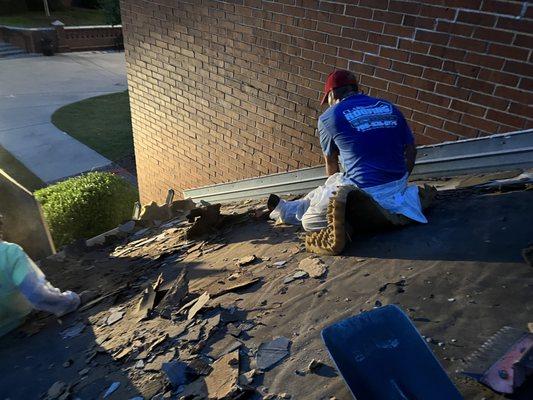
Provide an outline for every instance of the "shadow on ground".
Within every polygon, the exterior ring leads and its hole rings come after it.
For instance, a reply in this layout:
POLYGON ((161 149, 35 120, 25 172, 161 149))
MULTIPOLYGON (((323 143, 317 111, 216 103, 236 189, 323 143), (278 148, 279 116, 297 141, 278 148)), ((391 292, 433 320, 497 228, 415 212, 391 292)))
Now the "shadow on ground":
POLYGON ((533 191, 521 191, 517 192, 483 194, 475 195, 468 192, 458 192, 440 195, 434 206, 427 213, 429 224, 417 224, 370 236, 355 237, 342 255, 389 259, 468 261, 503 262, 523 262, 520 251, 533 240, 533 191))

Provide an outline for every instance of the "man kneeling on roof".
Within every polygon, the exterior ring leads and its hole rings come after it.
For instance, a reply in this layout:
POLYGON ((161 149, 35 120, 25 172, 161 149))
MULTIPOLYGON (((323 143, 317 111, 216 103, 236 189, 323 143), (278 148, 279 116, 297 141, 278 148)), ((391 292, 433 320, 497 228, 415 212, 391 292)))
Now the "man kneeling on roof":
POLYGON ((268 207, 271 211, 270 218, 289 224, 302 225, 306 231, 319 231, 327 226, 327 209, 329 200, 340 186, 352 185, 362 190, 369 195, 382 207, 392 213, 399 214, 421 223, 428 223, 422 212, 422 207, 417 186, 407 184, 408 178, 414 166, 416 154, 416 148, 413 135, 402 113, 392 104, 385 100, 371 97, 359 92, 357 80, 352 72, 344 70, 337 70, 328 75, 322 105, 327 101, 330 107, 318 118, 318 132, 325 160, 326 172, 329 177, 325 183, 300 200, 286 201, 272 194, 268 201, 268 207), (339 158, 344 172, 339 171, 339 158))

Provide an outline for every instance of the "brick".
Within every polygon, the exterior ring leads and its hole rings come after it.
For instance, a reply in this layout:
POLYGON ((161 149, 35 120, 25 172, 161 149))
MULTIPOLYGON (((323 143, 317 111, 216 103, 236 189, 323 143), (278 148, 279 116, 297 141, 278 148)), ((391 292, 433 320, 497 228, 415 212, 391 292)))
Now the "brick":
POLYGON ((345 5, 331 2, 321 1, 320 0, 319 5, 320 10, 326 11, 332 13, 340 14, 344 13, 345 5))
POLYGON ((354 17, 336 14, 331 14, 330 17, 329 22, 333 24, 339 25, 343 27, 354 27, 355 25, 355 21, 356 19, 354 17))
POLYGON ((400 73, 396 72, 393 71, 389 69, 385 69, 376 67, 375 70, 374 75, 379 78, 386 80, 390 82, 402 83, 403 81, 404 75, 400 73))
POLYGON ((418 99, 424 102, 428 103, 442 107, 447 107, 450 105, 451 101, 450 97, 445 96, 441 96, 431 92, 419 91, 418 95, 418 99))
POLYGON ((385 11, 375 9, 373 12, 372 17, 373 20, 378 21, 384 22, 387 24, 401 24, 403 19, 403 14, 401 13, 394 13, 389 10, 385 11))
POLYGON ((434 43, 442 45, 446 45, 450 38, 448 34, 431 31, 418 30, 416 31, 415 40, 425 42, 434 43))
POLYGON ((357 40, 353 40, 352 43, 352 49, 359 51, 371 53, 376 54, 378 54, 379 50, 379 46, 373 43, 366 42, 357 40))
POLYGON ((499 16, 495 27, 508 30, 519 31, 523 32, 530 35, 533 30, 533 20, 529 19, 529 20, 522 19, 510 18, 499 16))
POLYGON ((416 112, 414 113, 413 114, 412 119, 425 125, 428 125, 433 127, 440 128, 443 126, 444 122, 441 117, 436 117, 429 113, 425 112, 422 113, 416 112))
POLYGON ((478 78, 485 81, 508 86, 517 86, 520 79, 518 76, 488 69, 481 69, 478 74, 478 78))
POLYGON ((505 60, 501 58, 493 57, 495 56, 486 55, 471 53, 467 53, 464 60, 467 63, 472 64, 478 66, 482 66, 498 70, 501 69, 504 65, 505 60))
POLYGON ((436 69, 426 68, 423 73, 423 77, 427 79, 432 80, 437 82, 441 82, 447 84, 452 85, 454 84, 456 79, 456 75, 449 73, 436 69))
POLYGON ((516 46, 530 48, 531 46, 531 42, 533 39, 531 36, 519 34, 516 34, 515 38, 512 44, 516 46))
POLYGON ((403 25, 407 26, 411 26, 417 28, 426 29, 431 30, 435 28, 435 21, 437 20, 430 18, 420 17, 409 15, 405 15, 403 21, 403 25))
POLYGON ((346 15, 356 17, 372 19, 373 10, 369 8, 366 8, 358 6, 353 6, 347 5, 346 8, 346 12, 345 10, 346 15))
POLYGON ((474 26, 458 23, 446 21, 438 20, 436 28, 436 31, 440 32, 444 32, 459 36, 471 37, 475 29, 474 26))
POLYGON ((473 36, 475 38, 492 42, 497 42, 507 44, 511 44, 515 35, 514 33, 497 29, 481 27, 476 27, 473 36))
POLYGON ((455 99, 451 103, 450 108, 465 114, 469 114, 480 117, 484 116, 486 112, 486 108, 474 104, 469 102, 462 101, 455 99))
POLYGON ((458 61, 463 61, 467 53, 466 51, 448 47, 444 46, 435 45, 431 45, 429 52, 429 55, 449 60, 458 61))
POLYGON ((524 119, 520 117, 511 114, 507 112, 503 112, 490 109, 492 110, 488 110, 486 117, 487 119, 515 127, 519 129, 524 127, 524 119))
POLYGON ((339 25, 332 24, 320 21, 319 21, 317 26, 317 30, 321 32, 323 32, 334 35, 340 35, 343 28, 339 25))
POLYGON ((378 89, 385 90, 387 89, 388 85, 387 81, 378 78, 372 77, 365 75, 364 74, 361 78, 360 83, 362 87, 370 87, 378 89))
POLYGON ((471 89, 472 90, 489 94, 492 94, 494 91, 495 85, 491 83, 482 81, 477 79, 468 78, 461 75, 457 80, 457 86, 461 88, 471 89))
POLYGON ((368 32, 365 30, 357 29, 343 28, 342 32, 342 36, 348 38, 356 39, 362 41, 366 41, 368 37, 368 32))
POLYGON ((509 100, 498 98, 493 96, 480 93, 472 93, 470 97, 469 101, 474 104, 478 104, 485 107, 498 109, 499 110, 504 110, 508 108, 509 100))
POLYGON ((420 65, 432 68, 439 68, 442 66, 443 62, 441 59, 434 57, 424 55, 420 54, 411 54, 410 59, 410 63, 417 64, 415 65, 420 65))
POLYGON ((530 119, 533 114, 533 107, 532 105, 528 105, 516 103, 515 104, 514 102, 510 104, 509 109, 509 113, 522 116, 530 119))
POLYGON ((496 133, 498 128, 498 124, 492 121, 490 121, 484 118, 479 118, 471 115, 465 114, 462 119, 462 123, 468 126, 474 127, 478 130, 490 135, 496 133))
POLYGON ((525 63, 509 60, 505 60, 505 64, 503 68, 504 71, 516 74, 518 75, 533 76, 533 68, 531 68, 531 64, 525 63))
POLYGON ((482 5, 481 10, 493 13, 502 14, 509 14, 515 16, 520 15, 522 7, 521 3, 513 3, 509 1, 493 0, 485 0, 482 5))
POLYGON ((359 6, 364 7, 370 7, 372 8, 385 10, 388 8, 389 4, 389 0, 359 0, 359 6))
POLYGON ((443 19, 452 20, 454 19, 456 13, 456 9, 449 7, 442 7, 425 4, 421 4, 420 15, 428 17, 443 19))
POLYGON ((442 70, 445 71, 455 73, 456 75, 460 75, 472 78, 477 78, 480 71, 481 67, 473 65, 465 64, 457 62, 445 61, 442 70))
POLYGON ((403 50, 406 50, 413 53, 427 54, 431 46, 430 44, 417 42, 413 40, 405 39, 400 39, 398 47, 403 50))
POLYGON ((351 48, 352 43, 352 39, 338 36, 334 36, 330 35, 327 40, 330 45, 338 47, 347 48, 351 48))
POLYGON ((384 23, 377 21, 368 20, 368 19, 357 18, 355 24, 355 28, 365 30, 372 32, 380 33, 383 32, 384 23))
POLYGON ((422 79, 417 77, 409 76, 405 76, 403 84, 416 88, 428 91, 433 91, 435 87, 436 83, 433 81, 422 79))
POLYGON ((521 61, 527 61, 529 54, 529 49, 524 49, 511 46, 504 45, 500 44, 492 43, 489 46, 488 52, 489 54, 501 57, 513 59, 521 61))
POLYGON ((453 135, 456 135, 465 138, 473 138, 477 136, 478 132, 476 129, 462 124, 449 121, 444 121, 444 130, 453 135))
POLYGON ((459 139, 459 136, 453 134, 447 131, 429 126, 430 127, 426 127, 424 134, 435 140, 435 142, 439 143, 453 141, 459 139))
POLYGON ((481 6, 482 0, 446 0, 445 3, 448 7, 464 8, 465 9, 479 10, 481 6))
POLYGON ((457 17, 457 21, 469 24, 477 25, 490 26, 494 26, 497 19, 496 15, 468 11, 460 10, 457 17))
POLYGON ((522 77, 520 80, 519 88, 522 89, 533 92, 533 79, 530 79, 522 77))
POLYGON ((446 96, 466 100, 470 97, 471 91, 460 87, 456 85, 448 85, 440 83, 437 83, 435 91, 437 93, 446 96))
POLYGON ((386 58, 377 56, 370 54, 365 54, 364 59, 364 63, 370 65, 377 66, 383 68, 388 69, 392 66, 392 61, 386 58))
POLYGON ((415 29, 416 28, 398 25, 387 23, 384 27, 384 33, 390 35, 396 36, 400 38, 404 37, 405 38, 410 38, 414 35, 415 29))
POLYGON ((530 92, 523 91, 503 86, 498 86, 493 94, 496 96, 505 99, 509 99, 515 102, 526 104, 533 104, 533 94, 530 92))
POLYGON ((420 12, 420 2, 402 1, 394 0, 390 0, 389 5, 389 11, 398 12, 403 14, 418 15, 420 12))
POLYGON ((404 73, 405 74, 416 76, 421 76, 423 72, 423 68, 419 66, 413 64, 394 61, 392 65, 392 70, 404 73))
POLYGON ((381 47, 379 53, 380 56, 392 60, 396 60, 406 62, 408 61, 410 53, 406 51, 403 51, 398 49, 387 47, 381 47))
POLYGON ((394 93, 411 99, 414 101, 416 98, 418 91, 414 88, 404 85, 397 84, 393 82, 389 83, 388 90, 392 93, 394 93))
POLYGON ((476 52, 483 53, 487 50, 488 43, 485 41, 475 39, 460 37, 452 37, 449 42, 449 46, 467 50, 475 51, 476 52))

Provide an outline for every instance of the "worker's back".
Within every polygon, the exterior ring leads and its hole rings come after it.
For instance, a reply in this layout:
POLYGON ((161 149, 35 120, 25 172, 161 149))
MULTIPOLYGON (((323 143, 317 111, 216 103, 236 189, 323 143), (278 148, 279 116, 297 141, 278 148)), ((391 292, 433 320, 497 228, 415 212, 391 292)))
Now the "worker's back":
POLYGON ((406 145, 414 143, 413 136, 401 112, 388 101, 371 97, 363 94, 354 94, 344 99, 324 112, 319 118, 318 130, 323 151, 328 156, 338 149, 341 161, 347 177, 361 188, 375 186, 401 179, 407 172, 404 153, 406 145))

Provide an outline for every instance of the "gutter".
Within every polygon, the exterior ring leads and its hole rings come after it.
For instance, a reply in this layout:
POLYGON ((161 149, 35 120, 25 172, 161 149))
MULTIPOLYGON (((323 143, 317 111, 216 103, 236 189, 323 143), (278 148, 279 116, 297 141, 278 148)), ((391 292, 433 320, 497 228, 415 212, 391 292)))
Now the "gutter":
MULTIPOLYGON (((533 167, 533 129, 519 131, 476 138, 418 147, 418 154, 411 180, 427 179, 516 169, 528 169, 533 167)), ((196 201, 218 202, 222 203, 245 199, 253 199, 267 197, 270 193, 283 194, 299 194, 306 193, 323 184, 327 177, 323 166, 317 166, 276 174, 190 189, 183 192, 185 198, 189 197, 196 201)))

